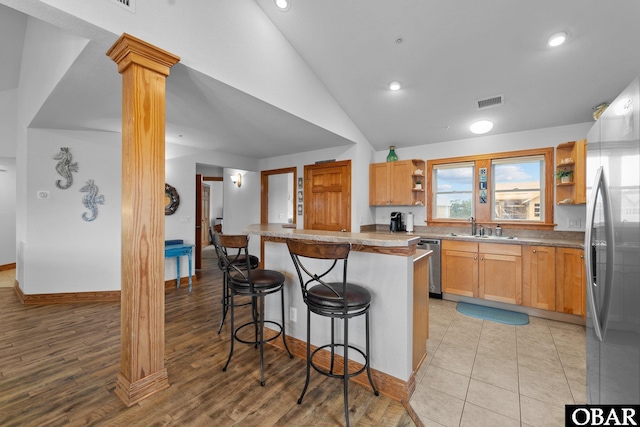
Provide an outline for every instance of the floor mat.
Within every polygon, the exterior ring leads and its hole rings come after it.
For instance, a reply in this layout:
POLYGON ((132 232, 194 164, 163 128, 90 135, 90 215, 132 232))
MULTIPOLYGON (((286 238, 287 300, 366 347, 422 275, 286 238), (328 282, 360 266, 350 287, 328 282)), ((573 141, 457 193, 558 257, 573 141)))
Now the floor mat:
POLYGON ((473 317, 511 325, 524 325, 529 323, 529 318, 527 314, 483 306, 462 302, 458 302, 456 309, 463 314, 473 317))

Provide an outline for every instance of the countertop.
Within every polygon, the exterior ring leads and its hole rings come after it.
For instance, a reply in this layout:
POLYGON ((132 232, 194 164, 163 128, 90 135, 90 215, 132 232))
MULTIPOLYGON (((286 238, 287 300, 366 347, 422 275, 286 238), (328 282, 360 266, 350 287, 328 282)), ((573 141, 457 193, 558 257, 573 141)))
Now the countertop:
POLYGON ((555 247, 584 248, 584 240, 571 237, 567 238, 565 234, 559 233, 557 237, 541 236, 524 236, 506 235, 502 237, 475 237, 465 233, 427 232, 423 231, 410 233, 404 232, 376 231, 375 234, 384 235, 409 236, 417 236, 421 238, 425 238, 445 240, 469 241, 483 243, 515 244, 526 245, 548 246, 555 247))
POLYGON ((392 247, 408 247, 417 244, 420 238, 419 235, 404 233, 393 233, 363 232, 359 233, 316 230, 311 230, 288 228, 283 228, 281 224, 253 224, 244 229, 244 233, 271 237, 288 238, 292 238, 330 242, 347 242, 353 244, 367 246, 392 247))

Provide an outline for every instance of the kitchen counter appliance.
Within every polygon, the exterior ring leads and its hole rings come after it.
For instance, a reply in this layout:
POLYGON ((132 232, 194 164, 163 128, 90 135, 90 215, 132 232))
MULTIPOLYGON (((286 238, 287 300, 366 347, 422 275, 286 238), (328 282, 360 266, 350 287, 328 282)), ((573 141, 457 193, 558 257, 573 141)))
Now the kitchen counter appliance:
POLYGON ((402 216, 402 212, 392 212, 391 214, 390 225, 390 231, 394 232, 399 231, 405 231, 405 229, 402 216))
POLYGON ((441 280, 441 240, 437 239, 433 239, 421 238, 417 246, 420 249, 432 250, 433 252, 429 260, 429 296, 433 298, 442 299, 441 280))

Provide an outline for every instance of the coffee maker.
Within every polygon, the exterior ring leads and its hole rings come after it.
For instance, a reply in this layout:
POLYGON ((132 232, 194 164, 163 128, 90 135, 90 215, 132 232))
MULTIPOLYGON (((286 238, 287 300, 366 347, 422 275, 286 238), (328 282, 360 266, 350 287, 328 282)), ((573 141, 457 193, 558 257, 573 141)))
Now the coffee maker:
POLYGON ((390 231, 394 232, 397 231, 405 231, 405 228, 402 217, 402 212, 392 212, 391 214, 390 227, 390 231))

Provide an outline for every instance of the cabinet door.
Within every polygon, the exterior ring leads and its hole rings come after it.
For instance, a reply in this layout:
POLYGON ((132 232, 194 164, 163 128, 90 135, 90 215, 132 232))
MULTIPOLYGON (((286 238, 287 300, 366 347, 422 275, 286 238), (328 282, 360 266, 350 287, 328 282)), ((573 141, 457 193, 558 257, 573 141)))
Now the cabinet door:
POLYGON ((442 275, 441 279, 442 283, 442 291, 448 293, 472 297, 478 297, 478 261, 477 252, 468 252, 449 249, 443 249, 442 256, 442 275))
POLYGON ((370 165, 370 186, 369 205, 374 206, 389 205, 391 202, 390 198, 389 173, 389 163, 377 163, 370 165))
POLYGON ((560 312, 578 315, 585 317, 586 313, 586 307, 585 294, 586 288, 585 279, 585 270, 583 256, 583 250, 575 248, 557 248, 556 257, 556 310, 560 312))
POLYGON ((390 197, 392 205, 412 205, 412 188, 413 184, 412 179, 412 161, 398 161, 396 162, 391 162, 390 174, 389 178, 390 182, 390 197))
POLYGON ((524 265, 523 292, 529 294, 523 297, 523 304, 531 307, 548 310, 556 310, 556 250, 554 247, 532 246, 523 246, 523 261, 524 265))
POLYGON ((479 272, 479 288, 478 297, 484 299, 519 305, 522 303, 522 261, 521 256, 494 254, 488 253, 480 253, 479 272))

